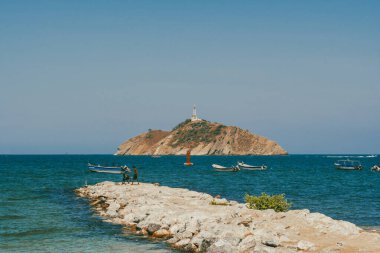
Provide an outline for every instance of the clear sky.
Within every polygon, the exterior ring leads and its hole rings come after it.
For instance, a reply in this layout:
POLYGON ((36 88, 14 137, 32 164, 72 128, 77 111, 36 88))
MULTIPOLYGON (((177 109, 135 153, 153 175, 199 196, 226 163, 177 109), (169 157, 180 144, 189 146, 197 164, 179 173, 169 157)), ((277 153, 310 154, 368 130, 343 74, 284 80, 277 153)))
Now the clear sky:
POLYGON ((238 126, 276 141, 291 153, 380 153, 380 1, 187 1, 0 1, 0 154, 69 153, 113 153, 121 142, 148 129, 169 129, 190 116, 193 103, 197 105, 199 117, 212 121, 238 126))

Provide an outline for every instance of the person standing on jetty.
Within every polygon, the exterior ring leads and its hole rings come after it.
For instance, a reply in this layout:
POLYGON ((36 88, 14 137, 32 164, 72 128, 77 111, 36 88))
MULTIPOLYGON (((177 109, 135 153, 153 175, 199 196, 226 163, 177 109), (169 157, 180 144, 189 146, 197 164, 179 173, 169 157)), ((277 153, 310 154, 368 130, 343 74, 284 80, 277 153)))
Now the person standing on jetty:
POLYGON ((129 185, 130 180, 130 177, 128 173, 130 172, 130 170, 126 165, 125 167, 124 165, 123 170, 122 177, 123 175, 122 182, 123 180, 122 184, 125 184, 126 180, 129 185))
POLYGON ((136 180, 139 185, 138 176, 138 171, 136 167, 134 166, 133 165, 134 176, 133 174, 132 186, 135 180, 136 180))

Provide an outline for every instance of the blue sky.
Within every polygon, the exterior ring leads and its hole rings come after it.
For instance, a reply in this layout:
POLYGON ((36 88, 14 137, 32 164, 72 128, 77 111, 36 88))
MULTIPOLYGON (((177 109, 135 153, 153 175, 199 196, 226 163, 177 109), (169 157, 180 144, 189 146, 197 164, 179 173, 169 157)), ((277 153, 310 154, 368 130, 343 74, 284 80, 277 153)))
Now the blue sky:
POLYGON ((238 126, 277 141, 291 153, 380 153, 380 14, 380 1, 0 1, 0 153, 12 154, 61 153, 113 153, 121 142, 148 129, 169 129, 190 116, 193 103, 197 105, 200 118, 238 126))

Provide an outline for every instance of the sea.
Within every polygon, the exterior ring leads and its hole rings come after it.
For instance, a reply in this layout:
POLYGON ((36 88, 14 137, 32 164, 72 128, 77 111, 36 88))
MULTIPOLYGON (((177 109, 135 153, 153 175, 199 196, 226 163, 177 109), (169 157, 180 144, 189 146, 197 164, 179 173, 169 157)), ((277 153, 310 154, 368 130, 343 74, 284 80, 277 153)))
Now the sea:
POLYGON ((243 202, 245 194, 258 195, 264 192, 271 194, 285 194, 287 200, 292 203, 291 209, 308 209, 312 212, 319 212, 336 219, 349 221, 366 229, 380 230, 380 173, 370 171, 370 167, 380 163, 380 155, 298 155, 274 156, 192 156, 193 167, 187 167, 182 164, 186 161, 185 156, 162 156, 158 158, 147 156, 79 155, 0 155, 0 252, 177 252, 161 241, 130 234, 120 226, 103 221, 93 210, 86 199, 77 197, 73 190, 79 187, 105 181, 121 182, 121 175, 88 172, 87 162, 104 165, 125 165, 138 167, 141 182, 157 183, 172 187, 179 187, 223 197, 232 200, 243 202), (235 165, 239 161, 254 165, 268 165, 268 170, 261 171, 218 172, 213 170, 211 164, 217 164, 227 166, 235 165), (334 162, 341 159, 359 160, 365 168, 360 171, 342 171, 334 169, 334 162))

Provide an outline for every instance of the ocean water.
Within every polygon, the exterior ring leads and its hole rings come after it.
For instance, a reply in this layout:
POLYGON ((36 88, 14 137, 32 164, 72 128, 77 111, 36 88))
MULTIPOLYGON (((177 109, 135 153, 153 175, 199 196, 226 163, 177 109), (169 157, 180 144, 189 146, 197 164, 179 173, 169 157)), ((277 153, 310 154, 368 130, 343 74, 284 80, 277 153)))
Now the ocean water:
POLYGON ((339 171, 334 168, 333 163, 342 157, 323 155, 252 156, 206 156, 192 157, 192 161, 195 165, 191 167, 184 167, 185 156, 164 156, 157 158, 142 156, 131 156, 121 157, 109 155, 0 155, 0 252, 172 252, 176 252, 162 242, 128 234, 122 227, 105 222, 94 214, 87 201, 76 196, 73 191, 77 187, 107 180, 114 181, 121 181, 121 175, 116 175, 87 172, 87 162, 102 164, 136 165, 139 169, 140 180, 144 182, 158 182, 162 185, 185 188, 217 195, 242 202, 245 194, 258 194, 265 192, 272 194, 285 193, 287 199, 293 203, 292 209, 309 209, 314 212, 320 212, 337 219, 347 220, 365 228, 376 229, 380 228, 380 173, 368 170, 375 164, 380 163, 380 156, 372 157, 361 155, 351 155, 350 159, 360 160, 365 168, 361 171, 339 171), (270 166, 267 171, 242 171, 234 173, 212 171, 211 164, 215 163, 227 166, 236 164, 239 160, 249 164, 270 166))

